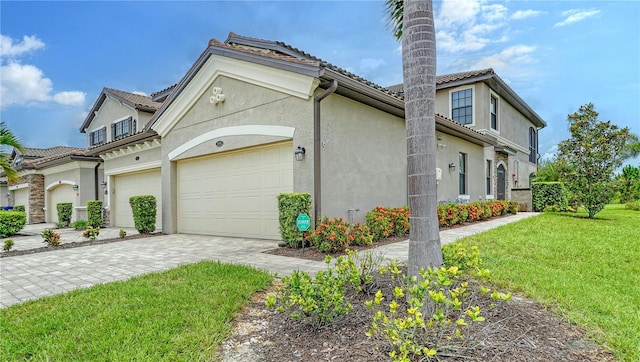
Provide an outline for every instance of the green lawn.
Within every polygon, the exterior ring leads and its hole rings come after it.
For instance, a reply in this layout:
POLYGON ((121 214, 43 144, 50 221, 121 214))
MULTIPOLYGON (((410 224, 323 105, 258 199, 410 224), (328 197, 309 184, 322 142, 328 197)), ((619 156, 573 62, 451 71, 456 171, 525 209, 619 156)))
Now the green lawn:
POLYGON ((568 319, 585 327, 592 338, 608 346, 623 360, 640 361, 640 212, 624 209, 624 205, 609 205, 593 219, 586 218, 586 213, 571 214, 552 213, 510 224, 460 241, 465 244, 479 246, 485 267, 490 269, 492 281, 498 285, 521 292, 552 307, 568 319))
POLYGON ((232 319, 236 313, 250 298, 253 293, 270 285, 271 278, 268 274, 248 267, 210 262, 201 262, 159 273, 149 274, 121 282, 100 285, 9 307, 0 311, 0 361, 32 359, 38 360, 115 361, 151 360, 180 361, 215 360, 217 345, 230 335, 232 319))

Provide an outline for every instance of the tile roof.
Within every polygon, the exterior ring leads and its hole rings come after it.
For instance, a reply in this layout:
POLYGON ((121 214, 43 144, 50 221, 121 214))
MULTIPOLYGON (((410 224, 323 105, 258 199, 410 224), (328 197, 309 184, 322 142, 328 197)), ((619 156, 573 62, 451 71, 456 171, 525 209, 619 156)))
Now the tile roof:
POLYGON ((353 80, 357 81, 377 90, 393 96, 398 96, 388 89, 357 75, 315 56, 280 41, 274 41, 243 36, 230 32, 225 44, 240 45, 250 42, 254 42, 260 45, 269 47, 270 45, 271 52, 287 55, 290 57, 308 61, 316 62, 319 66, 330 69, 353 80))
POLYGON ((64 146, 54 146, 56 147, 44 148, 31 148, 25 147, 23 152, 18 152, 25 158, 45 158, 68 154, 68 153, 73 152, 84 151, 84 149, 80 148, 64 146))
MULTIPOLYGON (((488 69, 476 70, 462 72, 440 75, 436 76, 436 85, 442 85, 456 81, 474 78, 480 76, 491 75, 495 75, 497 76, 492 68, 486 68, 488 69)), ((388 90, 401 96, 403 95, 403 83, 398 84, 387 87, 388 90)))
POLYGON ((161 107, 162 103, 160 102, 154 102, 151 97, 144 95, 114 89, 105 87, 104 92, 108 93, 117 97, 128 103, 133 106, 137 109, 143 108, 143 110, 147 110, 147 109, 155 111, 161 107))

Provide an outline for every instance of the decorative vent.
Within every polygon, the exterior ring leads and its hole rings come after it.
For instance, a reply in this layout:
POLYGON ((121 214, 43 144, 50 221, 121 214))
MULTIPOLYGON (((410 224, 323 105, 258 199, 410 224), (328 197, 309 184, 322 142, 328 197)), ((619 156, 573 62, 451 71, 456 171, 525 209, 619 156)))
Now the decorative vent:
POLYGON ((212 91, 213 95, 210 98, 210 103, 216 105, 219 103, 224 102, 225 98, 225 94, 222 93, 222 88, 218 87, 213 87, 212 91))

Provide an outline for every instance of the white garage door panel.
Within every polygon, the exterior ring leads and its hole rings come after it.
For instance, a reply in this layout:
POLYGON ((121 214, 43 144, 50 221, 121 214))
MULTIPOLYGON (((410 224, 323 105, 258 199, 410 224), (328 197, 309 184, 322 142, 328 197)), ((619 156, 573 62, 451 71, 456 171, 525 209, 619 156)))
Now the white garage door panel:
POLYGON ((259 147, 202 158, 180 161, 178 165, 178 231, 182 233, 275 239, 280 239, 278 223, 277 195, 284 192, 293 192, 293 156, 291 143, 259 147))
POLYGON ((146 195, 152 195, 156 197, 157 204, 156 215, 156 229, 161 229, 162 225, 161 212, 162 214, 161 195, 161 173, 159 168, 154 170, 128 174, 119 175, 114 178, 115 202, 114 208, 115 222, 115 227, 134 227, 132 211, 129 202, 129 198, 133 196, 146 195))
MULTIPOLYGON (((76 198, 76 194, 71 185, 66 184, 62 184, 55 188, 48 191, 49 195, 48 214, 49 219, 46 221, 58 223, 57 203, 73 203, 76 198)), ((72 212, 72 222, 75 221, 74 216, 75 212, 72 212)), ((73 207, 81 206, 73 204, 73 207)))

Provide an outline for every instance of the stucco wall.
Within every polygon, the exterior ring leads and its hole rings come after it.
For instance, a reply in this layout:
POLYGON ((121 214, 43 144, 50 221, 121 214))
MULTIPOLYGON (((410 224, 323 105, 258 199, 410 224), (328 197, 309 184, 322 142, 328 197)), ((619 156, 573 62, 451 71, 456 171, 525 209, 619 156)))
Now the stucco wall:
POLYGON ((459 152, 467 154, 467 165, 466 176, 467 194, 470 202, 484 200, 486 195, 485 190, 485 160, 483 147, 440 132, 436 132, 436 137, 442 138, 436 141, 437 147, 436 163, 438 168, 442 169, 442 178, 438 183, 437 190, 438 202, 455 202, 459 195, 459 177, 460 173, 459 164, 459 152), (450 172, 449 165, 452 162, 455 166, 455 170, 450 172))
POLYGON ((343 217, 348 220, 350 209, 360 209, 353 216, 353 221, 363 221, 366 212, 378 205, 396 207, 407 205, 406 168, 406 132, 405 123, 403 119, 345 98, 336 94, 332 94, 321 102, 322 178, 322 214, 331 217, 343 217))
MULTIPOLYGON (((73 199, 66 202, 73 202, 73 207, 72 220, 87 220, 86 205, 88 201, 96 199, 95 186, 96 185, 95 172, 96 162, 75 161, 43 170, 44 178, 44 187, 51 189, 56 187, 56 184, 63 183, 65 184, 70 183, 78 185, 78 190, 73 199)), ((101 163, 98 169, 98 200, 104 201, 104 189, 101 184, 103 180, 103 166, 101 163)), ((45 191, 45 198, 44 207, 46 210, 47 222, 57 222, 57 220, 52 220, 50 216, 50 208, 55 208, 57 205, 50 205, 47 191, 45 191)))
POLYGON ((219 76, 213 82, 179 121, 162 139, 163 227, 164 232, 176 232, 176 164, 177 160, 283 140, 283 137, 256 135, 227 136, 211 139, 188 150, 169 161, 169 153, 208 132, 227 127, 246 125, 271 125, 294 127, 293 148, 299 145, 306 148, 305 162, 295 162, 291 149, 291 160, 293 164, 295 192, 313 192, 313 103, 311 99, 304 99, 225 76, 219 76), (225 101, 216 105, 209 102, 211 87, 220 87, 226 97, 225 101), (216 146, 217 141, 223 141, 223 147, 216 146))
POLYGON ((93 119, 86 132, 87 136, 87 145, 90 146, 90 138, 91 132, 95 131, 103 127, 106 127, 106 142, 112 141, 113 137, 111 131, 111 125, 115 122, 131 116, 136 120, 136 131, 141 129, 146 123, 150 119, 150 115, 144 112, 140 112, 109 97, 107 98, 100 108, 97 115, 93 119))

